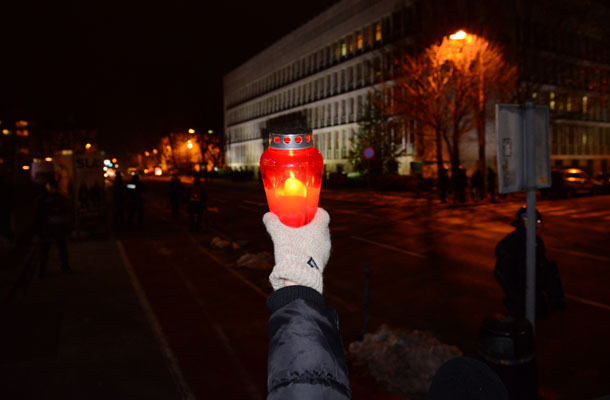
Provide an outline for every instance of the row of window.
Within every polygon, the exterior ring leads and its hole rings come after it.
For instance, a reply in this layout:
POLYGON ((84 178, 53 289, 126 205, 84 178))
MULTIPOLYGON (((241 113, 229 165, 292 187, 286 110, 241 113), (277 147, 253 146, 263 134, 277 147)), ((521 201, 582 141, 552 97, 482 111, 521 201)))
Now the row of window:
POLYGON ((580 96, 570 93, 554 91, 548 92, 534 93, 535 100, 541 104, 548 104, 549 108, 553 114, 554 118, 567 118, 596 121, 603 121, 610 122, 610 105, 607 98, 600 96, 588 96, 586 95, 580 96))
POLYGON ((356 35, 351 35, 294 62, 290 65, 259 80, 241 89, 235 96, 231 96, 229 100, 229 104, 239 103, 267 92, 271 91, 323 69, 335 64, 345 59, 350 56, 368 49, 382 42, 382 34, 380 22, 376 22, 360 30, 356 35))
POLYGON ((227 126, 231 126, 242 122, 278 112, 312 102, 320 100, 387 80, 392 78, 395 66, 393 60, 394 54, 389 53, 362 61, 355 65, 348 66, 339 71, 329 73, 318 78, 284 90, 279 93, 266 97, 258 101, 247 104, 226 113, 227 126))
POLYGON ((610 127, 597 127, 575 126, 557 124, 553 126, 551 136, 551 153, 554 155, 597 155, 610 154, 610 127))
POLYGON ((381 45, 389 41, 413 32, 416 28, 416 12, 414 7, 398 9, 390 16, 366 25, 350 34, 295 61, 289 65, 250 84, 229 95, 228 100, 229 107, 268 92, 322 70, 381 45))

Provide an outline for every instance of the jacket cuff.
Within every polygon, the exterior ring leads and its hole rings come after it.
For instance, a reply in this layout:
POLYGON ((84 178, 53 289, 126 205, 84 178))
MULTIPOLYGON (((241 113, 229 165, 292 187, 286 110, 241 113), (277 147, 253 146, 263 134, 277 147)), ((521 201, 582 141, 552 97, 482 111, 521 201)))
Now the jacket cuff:
POLYGON ((324 297, 316 290, 306 286, 295 285, 293 286, 286 286, 274 291, 268 298, 266 302, 268 308, 273 312, 279 309, 297 299, 301 299, 320 306, 324 306, 324 297))

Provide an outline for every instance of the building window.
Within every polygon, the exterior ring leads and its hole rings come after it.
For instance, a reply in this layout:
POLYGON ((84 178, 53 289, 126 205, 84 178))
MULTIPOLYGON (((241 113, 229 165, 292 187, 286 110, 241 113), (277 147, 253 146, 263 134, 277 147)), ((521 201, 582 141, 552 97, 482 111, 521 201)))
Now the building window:
POLYGON ((354 39, 353 35, 349 35, 347 40, 348 42, 348 50, 351 55, 354 51, 354 39))
POLYGON ((341 57, 345 57, 347 54, 347 46, 345 40, 341 40, 340 44, 341 46, 341 57))
POLYGON ((366 33, 365 38, 365 45, 368 46, 372 45, 372 30, 371 26, 367 26, 365 29, 366 33))
POLYGON ((555 110, 556 103, 555 100, 555 92, 550 92, 549 97, 550 101, 549 102, 549 106, 550 110, 555 110))
POLYGON ((376 24, 375 22, 375 40, 376 42, 380 42, 382 39, 382 34, 381 23, 377 22, 376 24))
POLYGON ((356 46, 358 50, 361 50, 363 46, 363 36, 362 31, 358 31, 356 35, 356 46))
POLYGON ((583 114, 586 114, 588 111, 588 98, 587 96, 583 96, 582 99, 582 110, 583 114))
POLYGON ((333 62, 334 62, 338 61, 339 57, 339 47, 337 43, 334 43, 333 46, 333 62))

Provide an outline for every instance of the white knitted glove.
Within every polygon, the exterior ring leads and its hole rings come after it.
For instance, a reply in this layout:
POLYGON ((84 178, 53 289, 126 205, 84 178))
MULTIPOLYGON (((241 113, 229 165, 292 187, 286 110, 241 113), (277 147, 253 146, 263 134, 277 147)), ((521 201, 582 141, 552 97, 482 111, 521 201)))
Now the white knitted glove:
POLYGON ((285 286, 284 280, 288 280, 300 285, 307 286, 316 290, 321 294, 323 290, 323 282, 322 273, 329 259, 331 247, 330 234, 328 226, 330 219, 329 215, 323 208, 318 208, 314 219, 306 225, 296 228, 290 227, 282 224, 277 215, 271 212, 266 213, 263 218, 263 222, 274 243, 275 265, 269 279, 275 291, 285 286))

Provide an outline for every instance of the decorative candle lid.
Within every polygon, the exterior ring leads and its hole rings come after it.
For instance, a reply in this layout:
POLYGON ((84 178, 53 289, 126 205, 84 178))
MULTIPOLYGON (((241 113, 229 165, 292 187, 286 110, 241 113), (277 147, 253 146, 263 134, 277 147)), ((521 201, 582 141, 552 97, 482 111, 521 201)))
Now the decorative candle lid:
POLYGON ((292 150, 303 149, 313 147, 313 136, 311 130, 300 128, 296 128, 290 129, 284 128, 282 129, 276 129, 271 131, 269 135, 269 143, 271 148, 283 150, 292 150))

